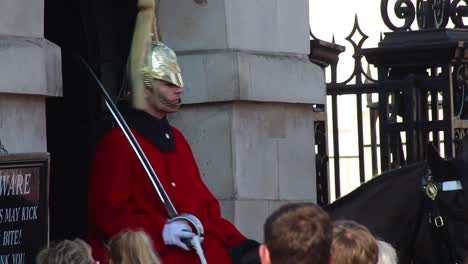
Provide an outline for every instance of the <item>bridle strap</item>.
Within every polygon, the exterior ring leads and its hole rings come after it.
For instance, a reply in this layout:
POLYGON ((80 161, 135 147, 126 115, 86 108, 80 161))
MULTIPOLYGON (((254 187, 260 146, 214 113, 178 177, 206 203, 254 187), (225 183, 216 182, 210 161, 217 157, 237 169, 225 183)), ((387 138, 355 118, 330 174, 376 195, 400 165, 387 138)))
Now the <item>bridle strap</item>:
POLYGON ((440 192, 459 190, 463 189, 461 185, 460 181, 454 181, 438 182, 434 181, 431 170, 429 168, 426 176, 422 178, 423 190, 427 199, 424 199, 428 209, 428 220, 437 239, 434 241, 443 241, 442 245, 447 251, 450 262, 449 264, 460 264, 462 263, 456 251, 456 246, 449 232, 446 219, 441 215, 438 199, 440 192))

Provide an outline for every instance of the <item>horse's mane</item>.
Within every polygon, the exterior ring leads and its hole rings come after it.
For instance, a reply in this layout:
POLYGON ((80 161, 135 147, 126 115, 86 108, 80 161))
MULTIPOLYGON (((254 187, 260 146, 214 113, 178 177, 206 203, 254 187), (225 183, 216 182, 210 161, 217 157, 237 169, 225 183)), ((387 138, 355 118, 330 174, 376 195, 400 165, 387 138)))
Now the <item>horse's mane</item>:
POLYGON ((325 206, 325 210, 330 210, 344 203, 346 203, 362 195, 362 193, 367 192, 384 183, 389 181, 393 181, 401 177, 408 177, 413 174, 419 178, 423 175, 422 174, 427 172, 428 165, 426 161, 414 163, 403 167, 388 170, 366 182, 367 183, 362 184, 357 188, 348 194, 339 198, 334 202, 325 206), (415 171, 418 172, 420 171, 420 173, 414 173, 415 171))

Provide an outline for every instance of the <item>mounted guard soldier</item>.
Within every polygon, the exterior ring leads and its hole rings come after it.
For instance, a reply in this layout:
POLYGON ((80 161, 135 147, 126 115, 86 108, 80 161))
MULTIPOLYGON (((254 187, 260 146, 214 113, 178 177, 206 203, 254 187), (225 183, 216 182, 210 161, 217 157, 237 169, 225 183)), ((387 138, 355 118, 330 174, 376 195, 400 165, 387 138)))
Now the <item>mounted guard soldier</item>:
POLYGON ((114 235, 126 229, 142 229, 151 237, 163 263, 232 263, 229 248, 235 248, 236 254, 243 254, 244 245, 252 245, 252 241, 247 239, 234 225, 221 216, 219 203, 202 181, 198 168, 189 145, 182 133, 168 123, 167 114, 176 112, 181 107, 181 95, 183 91, 183 81, 175 52, 158 40, 156 24, 154 0, 138 0, 138 12, 129 60, 132 95, 132 107, 125 114, 125 119, 119 122, 120 128, 114 128, 105 135, 97 145, 89 178, 88 211, 88 241, 92 247, 94 258, 102 263, 109 263, 106 241, 114 235))

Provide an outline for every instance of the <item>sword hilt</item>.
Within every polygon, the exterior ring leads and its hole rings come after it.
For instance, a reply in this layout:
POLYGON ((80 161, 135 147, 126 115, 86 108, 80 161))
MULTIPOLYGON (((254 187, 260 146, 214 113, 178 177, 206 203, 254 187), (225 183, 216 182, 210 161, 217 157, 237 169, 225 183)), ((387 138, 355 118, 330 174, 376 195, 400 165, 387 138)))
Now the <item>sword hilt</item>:
POLYGON ((182 241, 184 243, 190 248, 193 248, 196 252, 199 257, 202 264, 206 264, 207 262, 205 258, 203 250, 201 246, 201 242, 203 242, 204 238, 204 228, 201 222, 198 218, 191 214, 183 213, 185 214, 180 214, 172 218, 167 221, 169 223, 178 220, 184 220, 188 222, 192 227, 195 231, 196 236, 191 238, 183 238, 182 241))
MULTIPOLYGON (((194 232, 202 241, 204 237, 204 229, 203 225, 199 219, 193 215, 192 214, 182 213, 184 214, 179 214, 176 216, 172 218, 167 221, 168 223, 172 222, 176 220, 184 220, 188 222, 194 230, 196 232, 194 232)), ((189 241, 190 241, 190 239, 186 239, 189 241)))

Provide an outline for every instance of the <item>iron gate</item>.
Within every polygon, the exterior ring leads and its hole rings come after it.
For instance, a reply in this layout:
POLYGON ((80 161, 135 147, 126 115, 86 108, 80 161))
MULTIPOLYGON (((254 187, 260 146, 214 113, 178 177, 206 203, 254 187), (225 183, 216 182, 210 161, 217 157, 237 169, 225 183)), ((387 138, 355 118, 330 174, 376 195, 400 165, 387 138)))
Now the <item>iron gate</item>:
POLYGON ((360 183, 364 183, 368 177, 373 177, 386 170, 403 166, 426 158, 427 148, 432 146, 447 158, 453 158, 461 141, 468 129, 468 110, 464 104, 468 99, 468 43, 468 33, 462 19, 468 16, 467 1, 431 0, 404 1, 400 0, 396 1, 393 7, 396 17, 404 21, 403 26, 397 27, 390 21, 388 12, 389 0, 381 0, 381 16, 387 27, 394 32, 385 33, 377 48, 363 49, 363 45, 368 37, 361 29, 356 15, 352 32, 345 38, 353 47, 354 70, 344 82, 337 82, 337 54, 344 51, 344 47, 333 43, 326 43, 311 35, 311 61, 321 64, 317 57, 328 57, 316 54, 318 49, 332 50, 336 56, 321 65, 330 73, 330 80, 327 84, 328 106, 317 106, 329 114, 326 122, 316 124, 316 141, 318 146, 317 165, 317 198, 319 204, 327 204, 330 200, 329 189, 338 198, 342 195, 341 184, 344 174, 340 169, 340 161, 346 157, 340 155, 339 110, 338 98, 346 94, 354 97, 356 108, 356 135, 357 145, 357 157, 360 183), (364 57, 378 69, 378 79, 371 78, 369 68, 364 70, 363 63, 364 57), (331 149, 327 150, 327 124, 331 131, 331 149), (368 136, 364 135, 364 119, 369 120, 368 136), (419 30, 411 31, 411 26, 416 19, 419 30), (446 28, 450 19, 454 25, 453 29, 446 28), (328 164, 333 170, 333 175, 328 176, 328 164), (360 41, 354 41, 357 34, 361 35, 360 41), (329 187, 332 178, 334 182, 333 190, 329 187), (365 149, 369 149, 368 159, 365 154, 365 149), (368 116, 363 115, 367 107, 368 116), (366 175, 366 168, 370 171, 370 175, 366 175))

